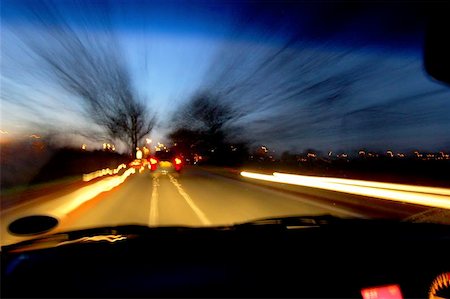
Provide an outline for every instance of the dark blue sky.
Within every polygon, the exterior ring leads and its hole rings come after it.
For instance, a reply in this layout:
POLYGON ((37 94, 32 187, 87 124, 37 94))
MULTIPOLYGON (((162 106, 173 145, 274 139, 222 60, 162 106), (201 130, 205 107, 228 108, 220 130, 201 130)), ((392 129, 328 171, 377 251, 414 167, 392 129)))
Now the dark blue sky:
POLYGON ((203 90, 224 95, 221 99, 230 103, 245 113, 238 123, 246 129, 235 137, 252 136, 254 143, 263 143, 279 150, 314 148, 337 151, 363 147, 377 149, 409 150, 415 148, 442 150, 450 148, 450 109, 450 93, 447 87, 433 81, 424 73, 422 65, 422 47, 427 8, 424 3, 388 2, 342 2, 216 1, 51 1, 2 1, 2 108, 2 130, 25 132, 50 124, 66 129, 92 127, 88 119, 83 118, 79 101, 56 84, 34 72, 40 65, 23 44, 24 33, 44 38, 50 28, 68 24, 76 31, 86 31, 93 36, 101 36, 105 30, 112 29, 118 38, 136 89, 151 109, 158 113, 159 124, 151 136, 160 140, 170 128, 174 113, 191 95, 203 90))

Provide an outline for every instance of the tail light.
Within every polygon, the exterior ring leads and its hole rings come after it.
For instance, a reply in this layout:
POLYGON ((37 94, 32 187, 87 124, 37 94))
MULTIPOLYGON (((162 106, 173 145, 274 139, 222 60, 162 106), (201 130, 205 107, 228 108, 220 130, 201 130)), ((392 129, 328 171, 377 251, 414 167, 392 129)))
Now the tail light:
POLYGON ((182 160, 178 158, 175 158, 175 164, 179 165, 180 164, 182 163, 182 160))

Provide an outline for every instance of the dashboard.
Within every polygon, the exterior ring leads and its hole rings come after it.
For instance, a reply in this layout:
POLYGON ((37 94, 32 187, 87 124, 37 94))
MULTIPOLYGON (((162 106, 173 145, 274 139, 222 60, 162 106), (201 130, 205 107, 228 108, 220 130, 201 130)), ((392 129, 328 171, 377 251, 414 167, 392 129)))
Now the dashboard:
POLYGON ((1 255, 2 265, 2 297, 236 297, 369 298, 428 298, 433 282, 435 286, 433 294, 441 298, 449 298, 447 276, 450 271, 450 228, 445 225, 419 224, 389 221, 347 220, 324 224, 317 221, 311 223, 262 221, 246 225, 211 228, 195 228, 181 227, 151 228, 136 226, 126 226, 94 229, 55 235, 35 241, 3 247, 1 255), (442 275, 440 284, 434 281, 442 275))

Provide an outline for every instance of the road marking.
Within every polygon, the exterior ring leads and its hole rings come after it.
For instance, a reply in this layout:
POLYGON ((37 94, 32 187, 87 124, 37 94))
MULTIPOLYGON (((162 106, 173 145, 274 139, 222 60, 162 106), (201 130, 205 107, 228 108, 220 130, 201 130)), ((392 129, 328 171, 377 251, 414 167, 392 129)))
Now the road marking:
POLYGON ((189 195, 185 192, 181 186, 181 185, 173 176, 169 174, 170 181, 172 182, 177 189, 179 193, 186 201, 191 208, 195 213, 202 223, 204 225, 211 225, 210 221, 205 215, 198 207, 193 201, 189 195))
POLYGON ((153 178, 152 189, 151 199, 150 203, 149 220, 149 226, 155 226, 157 225, 158 217, 158 194, 159 180, 158 176, 154 176, 153 178))

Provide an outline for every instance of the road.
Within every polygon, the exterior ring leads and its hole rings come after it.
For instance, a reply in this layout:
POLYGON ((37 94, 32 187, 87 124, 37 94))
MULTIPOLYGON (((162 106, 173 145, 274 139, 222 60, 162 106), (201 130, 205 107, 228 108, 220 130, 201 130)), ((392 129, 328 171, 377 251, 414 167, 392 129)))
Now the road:
POLYGON ((8 224, 19 217, 39 214, 52 215, 59 219, 60 223, 51 233, 85 228, 131 224, 154 226, 190 226, 225 225, 269 217, 296 215, 316 215, 329 214, 341 217, 376 217, 383 215, 389 217, 402 218, 422 212, 430 209, 420 206, 388 202, 383 200, 332 194, 336 201, 325 197, 313 189, 300 187, 295 192, 275 189, 268 185, 256 184, 249 180, 240 180, 226 177, 198 168, 185 168, 182 173, 152 173, 148 170, 130 175, 119 182, 112 181, 116 176, 102 178, 80 190, 61 196, 34 201, 2 212, 1 219, 1 245, 9 244, 25 239, 10 234, 7 229, 8 224))

